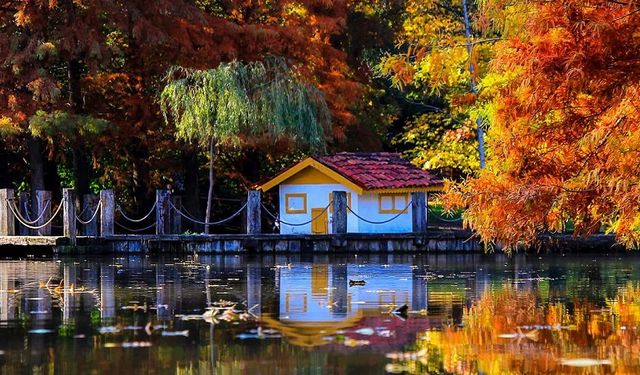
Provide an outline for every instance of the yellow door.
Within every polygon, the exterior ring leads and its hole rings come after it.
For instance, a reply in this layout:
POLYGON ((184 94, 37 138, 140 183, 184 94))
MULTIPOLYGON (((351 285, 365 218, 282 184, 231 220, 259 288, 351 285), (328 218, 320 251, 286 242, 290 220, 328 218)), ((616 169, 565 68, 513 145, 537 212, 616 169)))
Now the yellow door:
POLYGON ((312 234, 328 234, 328 217, 327 210, 323 208, 311 208, 311 219, 315 219, 312 223, 312 234))

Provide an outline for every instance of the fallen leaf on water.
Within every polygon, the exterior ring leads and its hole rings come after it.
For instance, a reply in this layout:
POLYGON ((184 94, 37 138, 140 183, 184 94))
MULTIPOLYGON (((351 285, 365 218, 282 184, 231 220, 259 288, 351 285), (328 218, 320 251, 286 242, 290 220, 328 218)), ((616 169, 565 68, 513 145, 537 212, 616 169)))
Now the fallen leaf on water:
POLYGON ((404 372, 407 371, 407 367, 399 364, 390 364, 392 363, 385 365, 385 371, 388 373, 399 374, 404 372))
POLYGON ((371 328, 362 328, 355 331, 355 333, 362 335, 364 335, 369 336, 374 334, 374 330, 371 328))
POLYGON ((354 347, 365 346, 370 344, 370 341, 368 340, 359 340, 348 338, 347 337, 344 341, 344 345, 350 347, 354 347))
POLYGON ((423 349, 417 352, 395 352, 387 353, 386 356, 387 358, 397 360, 415 360, 426 356, 428 350, 424 349, 423 349))
POLYGON ((166 336, 170 337, 175 336, 181 336, 188 337, 189 335, 189 330, 184 330, 182 331, 163 331, 161 332, 161 336, 166 336))
POLYGON ((100 327, 99 329, 99 333, 102 334, 113 333, 117 333, 121 331, 120 328, 113 326, 107 326, 103 327, 100 327))
POLYGON ((607 359, 602 360, 589 358, 575 358, 571 359, 560 359, 560 363, 564 366, 575 367, 590 367, 604 365, 612 365, 611 360, 607 359))
POLYGON ((49 329, 33 329, 29 331, 29 333, 34 334, 45 334, 52 333, 53 331, 49 329))
POLYGON ((128 348, 137 348, 150 347, 152 346, 151 342, 143 341, 137 341, 135 342, 111 343, 105 343, 104 346, 106 348, 113 348, 117 347, 128 348))

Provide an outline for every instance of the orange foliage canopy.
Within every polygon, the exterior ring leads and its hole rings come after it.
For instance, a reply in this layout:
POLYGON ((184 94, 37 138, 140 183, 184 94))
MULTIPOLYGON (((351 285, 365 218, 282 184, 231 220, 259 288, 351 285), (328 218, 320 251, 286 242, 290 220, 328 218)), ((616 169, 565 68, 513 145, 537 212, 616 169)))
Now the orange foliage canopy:
POLYGON ((362 90, 361 85, 354 79, 346 62, 346 53, 333 46, 332 39, 343 31, 348 8, 345 0, 309 0, 293 3, 288 1, 268 2, 257 0, 223 2, 219 10, 209 10, 208 1, 164 0, 152 2, 133 0, 122 3, 104 0, 2 0, 0 4, 0 49, 4 62, 0 69, 0 111, 19 122, 30 114, 28 108, 56 107, 56 98, 64 88, 64 76, 57 77, 54 71, 68 60, 79 59, 88 69, 85 78, 112 73, 131 75, 133 81, 161 76, 169 65, 177 65, 196 68, 209 68, 233 59, 252 60, 263 58, 267 53, 286 57, 299 72, 324 90, 337 122, 336 136, 340 138, 344 132, 343 128, 355 120, 349 108, 362 90), (28 113, 16 113, 15 101, 28 113))
POLYGON ((640 112, 640 15, 636 2, 592 1, 571 0, 559 2, 532 2, 530 14, 518 35, 500 44, 492 68, 494 73, 514 77, 498 88, 488 112, 491 120, 489 134, 490 159, 486 169, 461 185, 452 185, 445 197, 450 207, 466 207, 465 222, 476 231, 485 242, 495 241, 508 247, 522 243, 531 245, 542 230, 562 230, 569 219, 574 223, 576 235, 587 235, 595 233, 603 228, 616 233, 620 241, 633 248, 640 245, 640 112))
MULTIPOLYGON (((171 64, 203 69, 215 67, 221 62, 237 59, 251 61, 272 54, 285 57, 301 76, 324 91, 334 119, 333 136, 338 141, 344 141, 345 129, 356 122, 349 108, 360 98, 361 84, 352 76, 345 53, 332 40, 343 31, 348 9, 346 0, 305 0, 300 2, 252 0, 213 1, 209 0, 128 0, 123 2, 107 0, 0 0, 0 136, 25 131, 29 119, 37 111, 72 111, 107 120, 114 125, 108 132, 91 140, 90 148, 95 165, 104 153, 111 159, 103 172, 117 186, 126 185, 132 163, 136 169, 145 166, 135 174, 157 186, 162 175, 177 167, 167 162, 166 153, 182 146, 173 141, 172 130, 163 125, 156 101, 160 79, 171 64), (69 82, 67 68, 77 62, 79 75, 78 82, 69 82)), ((64 154, 55 150, 61 142, 50 142, 50 153, 64 154)))

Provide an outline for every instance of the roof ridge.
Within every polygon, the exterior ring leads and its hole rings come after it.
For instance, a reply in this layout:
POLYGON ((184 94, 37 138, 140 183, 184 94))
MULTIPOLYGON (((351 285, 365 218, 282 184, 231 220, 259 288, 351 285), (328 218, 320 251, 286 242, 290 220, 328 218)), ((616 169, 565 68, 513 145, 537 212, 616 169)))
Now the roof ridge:
POLYGON ((329 155, 325 155, 321 157, 329 157, 339 155, 349 154, 350 155, 387 155, 391 154, 396 155, 401 155, 401 153, 392 151, 369 152, 368 152, 360 151, 343 151, 329 155))
MULTIPOLYGON (((359 152, 343 152, 324 156, 316 155, 308 157, 309 159, 343 178, 345 182, 349 182, 363 190, 416 188, 436 186, 442 184, 442 180, 431 172, 421 169, 408 160, 403 158, 401 154, 390 152, 373 152, 369 153, 359 152)), ((291 170, 293 166, 286 169, 277 176, 281 176, 286 170, 291 170)), ((301 165, 302 161, 295 165, 301 165)))

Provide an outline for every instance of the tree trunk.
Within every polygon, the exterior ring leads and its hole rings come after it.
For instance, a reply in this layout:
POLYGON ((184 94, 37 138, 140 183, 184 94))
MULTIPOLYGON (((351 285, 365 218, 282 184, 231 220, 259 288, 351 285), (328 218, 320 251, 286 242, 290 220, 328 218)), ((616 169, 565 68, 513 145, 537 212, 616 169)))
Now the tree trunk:
POLYGON ((75 178, 75 187, 77 196, 81 196, 90 192, 89 189, 90 185, 89 176, 89 165, 85 151, 81 145, 77 145, 72 149, 73 161, 73 170, 75 178))
MULTIPOLYGON (((78 134, 72 150, 73 160, 73 169, 75 182, 76 196, 81 197, 85 194, 89 194, 89 165, 87 156, 83 146, 85 141, 78 134)), ((68 60, 68 85, 69 95, 68 99, 72 109, 72 113, 79 115, 84 112, 84 106, 81 88, 81 64, 79 60, 75 59, 68 60)))
POLYGON ((29 163, 31 174, 31 192, 32 208, 37 207, 36 192, 38 190, 44 190, 45 188, 44 158, 42 152, 42 146, 40 140, 29 135, 27 141, 27 145, 29 157, 29 163))
MULTIPOLYGON (((473 50, 472 37, 470 22, 470 18, 468 9, 467 0, 462 0, 466 40, 466 44, 469 60, 469 70, 471 78, 470 87, 473 94, 477 96, 478 92, 476 83, 475 68, 473 64, 472 57, 473 50)), ((484 132, 481 118, 476 118, 477 132, 477 136, 478 140, 480 168, 483 169, 485 166, 484 132)))
POLYGON ((260 164, 261 162, 260 153, 258 149, 254 147, 250 147, 245 149, 243 153, 241 170, 244 177, 250 181, 250 182, 254 183, 260 180, 260 164))
POLYGON ((205 234, 209 234, 209 227, 211 212, 213 196, 214 182, 215 177, 214 172, 214 161, 215 145, 215 141, 213 136, 210 141, 209 153, 210 158, 209 165, 209 187, 208 191, 206 212, 205 223, 205 234))
POLYGON ((149 200, 150 195, 155 198, 155 192, 150 191, 148 184, 150 180, 149 169, 146 161, 149 160, 149 151, 145 144, 140 140, 129 143, 127 159, 132 160, 131 169, 131 181, 133 189, 133 198, 135 206, 140 210, 149 200))
MULTIPOLYGON (((192 216, 199 219, 199 218, 203 217, 202 212, 200 198, 200 186, 199 171, 200 165, 199 163, 198 152, 192 148, 190 148, 184 151, 183 156, 184 182, 184 190, 183 205, 192 216)), ((191 223, 191 227, 195 232, 199 232, 203 231, 203 227, 199 224, 191 223)))
POLYGON ((13 182, 15 181, 15 177, 10 173, 9 165, 15 165, 16 163, 12 161, 14 154, 9 152, 6 147, 5 142, 0 140, 0 187, 5 188, 9 188, 13 187, 13 182))

